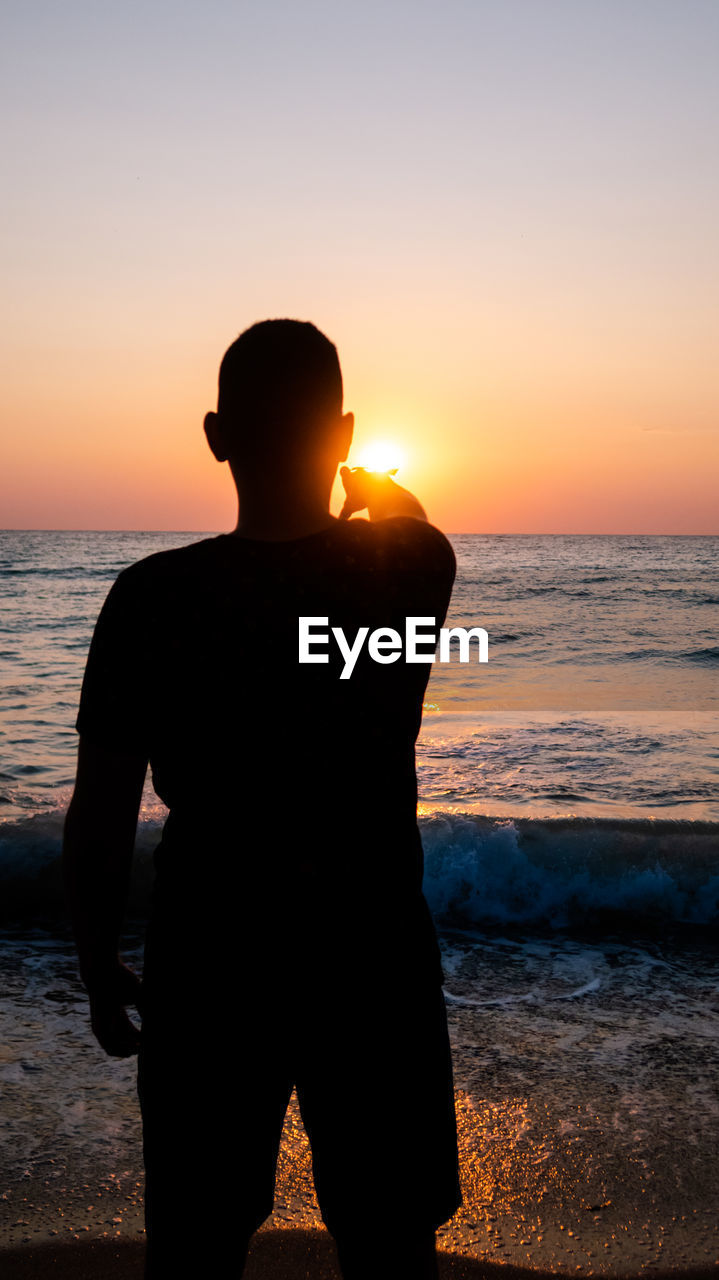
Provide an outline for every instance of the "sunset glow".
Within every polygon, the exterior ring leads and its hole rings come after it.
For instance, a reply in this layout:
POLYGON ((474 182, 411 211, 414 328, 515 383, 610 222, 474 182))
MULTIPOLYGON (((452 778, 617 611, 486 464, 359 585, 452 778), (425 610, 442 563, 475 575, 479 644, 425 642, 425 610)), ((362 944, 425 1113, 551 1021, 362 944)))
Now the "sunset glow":
POLYGON ((373 472, 387 472, 399 470, 405 461, 401 450, 391 442, 382 440, 370 443, 360 450, 355 464, 373 472))
POLYGON ((346 6, 303 7, 276 0, 262 6, 189 6, 177 17, 154 1, 140 10, 111 10, 80 0, 68 9, 41 0, 8 16, 3 94, 13 125, 7 147, 0 505, 9 528, 231 529, 237 508, 228 469, 213 462, 202 433, 203 415, 215 405, 219 360, 236 335, 258 319, 283 316, 313 320, 337 345, 355 431, 351 466, 377 441, 398 446, 385 457, 447 532, 716 533, 719 466, 719 384, 716 379, 719 191, 715 144, 719 99, 719 6, 697 0, 579 5, 521 0, 404 7, 369 0, 359 21, 346 6))

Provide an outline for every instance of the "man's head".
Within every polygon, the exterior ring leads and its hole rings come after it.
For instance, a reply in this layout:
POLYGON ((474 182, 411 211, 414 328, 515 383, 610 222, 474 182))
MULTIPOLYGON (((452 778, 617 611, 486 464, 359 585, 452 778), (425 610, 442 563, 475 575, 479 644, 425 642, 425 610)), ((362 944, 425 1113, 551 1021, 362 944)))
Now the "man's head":
POLYGON ((207 414, 204 426, 210 447, 218 461, 230 460, 233 472, 255 472, 258 468, 290 466, 304 471, 320 463, 324 472, 334 459, 334 467, 347 456, 353 425, 352 414, 342 414, 343 389, 341 373, 336 347, 311 323, 287 319, 261 321, 244 331, 227 350, 220 365, 217 413, 207 414))

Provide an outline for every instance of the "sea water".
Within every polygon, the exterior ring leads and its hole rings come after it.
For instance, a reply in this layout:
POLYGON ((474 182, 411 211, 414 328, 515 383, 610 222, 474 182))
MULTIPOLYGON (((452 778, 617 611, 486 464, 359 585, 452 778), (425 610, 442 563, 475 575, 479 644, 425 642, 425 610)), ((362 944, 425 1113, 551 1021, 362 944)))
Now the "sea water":
MULTIPOLYGON (((427 893, 439 913, 466 911, 468 921, 561 923, 570 904, 597 905, 709 924, 716 910, 715 862, 719 802, 719 537, 510 536, 454 536, 458 570, 446 626, 483 626, 489 635, 489 662, 435 663, 428 686, 417 753, 421 824, 427 857, 427 893)), ((84 665, 95 619, 112 582, 124 566, 156 551, 209 536, 195 533, 0 531, 0 871, 7 904, 16 898, 39 901, 59 851, 61 821, 72 790, 77 744, 74 723, 84 665)), ((138 859, 148 856, 166 812, 147 779, 138 838, 138 859)))
MULTIPOLYGON (((509 1124, 512 1151, 540 1110, 566 1142, 588 1125, 587 1108, 610 1127, 647 1192, 653 1173, 681 1142, 687 1155, 682 1197, 701 1185, 706 1152, 717 1139, 717 1053, 719 961, 714 940, 719 908, 719 538, 654 536, 452 536, 459 569, 446 625, 487 629, 489 662, 435 664, 428 686, 417 753, 420 827, 425 851, 425 891, 440 932, 458 1086, 473 1118, 468 1130, 481 1145, 488 1125, 509 1124)), ((146 555, 208 536, 204 532, 0 531, 0 887, 5 928, 1 975, 6 1017, 0 1052, 0 1083, 7 1097, 8 1183, 39 1168, 52 1148, 65 1175, 83 1145, 122 1161, 138 1139, 131 1064, 106 1061, 93 1049, 60 894, 59 857, 63 816, 72 791, 77 744, 74 723, 87 649, 99 609, 119 570, 146 555)), ((128 949, 141 965, 141 906, 166 811, 147 781, 140 814, 128 949)), ((504 1173, 497 1166, 491 1188, 479 1180, 470 1195, 496 1207, 504 1173)), ((527 1194, 541 1201, 554 1194, 539 1160, 527 1194)), ((607 1190, 613 1171, 603 1166, 593 1171, 607 1190)), ((298 819, 311 833, 310 809, 298 819)))

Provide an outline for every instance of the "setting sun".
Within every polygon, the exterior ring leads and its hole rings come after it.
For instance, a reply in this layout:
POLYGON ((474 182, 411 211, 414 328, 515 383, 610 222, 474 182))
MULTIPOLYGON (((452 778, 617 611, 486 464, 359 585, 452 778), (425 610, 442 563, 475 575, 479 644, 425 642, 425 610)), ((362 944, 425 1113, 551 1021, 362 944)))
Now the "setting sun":
POLYGON ((404 456, 401 449, 391 442, 383 440, 370 443, 361 450, 357 459, 354 464, 375 472, 386 472, 394 469, 398 469, 404 464, 404 456))

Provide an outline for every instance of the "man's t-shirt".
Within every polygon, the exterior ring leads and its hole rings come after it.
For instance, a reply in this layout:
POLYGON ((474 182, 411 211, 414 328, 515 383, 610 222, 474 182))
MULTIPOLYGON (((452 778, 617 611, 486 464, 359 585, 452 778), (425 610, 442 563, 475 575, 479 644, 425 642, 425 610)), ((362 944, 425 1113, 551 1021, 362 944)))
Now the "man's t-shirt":
POLYGON ((438 632, 445 619, 456 567, 452 546, 437 528, 407 516, 378 521, 337 521, 326 530, 292 541, 270 542, 224 534, 146 557, 119 573, 96 622, 84 676, 76 728, 86 739, 149 758, 155 790, 170 810, 156 856, 155 917, 167 922, 201 914, 207 931, 229 918, 259 936, 312 897, 348 930, 427 910, 421 895, 422 850, 416 819, 415 745, 431 662, 408 663, 404 643, 407 616, 434 619, 423 630, 438 632), (391 664, 374 661, 365 642, 349 679, 339 678, 345 662, 331 628, 340 627, 351 646, 360 628, 392 628, 402 636, 403 650, 391 664), (328 654, 328 663, 299 663, 299 617, 328 618, 312 632, 330 638, 310 651, 328 654))

